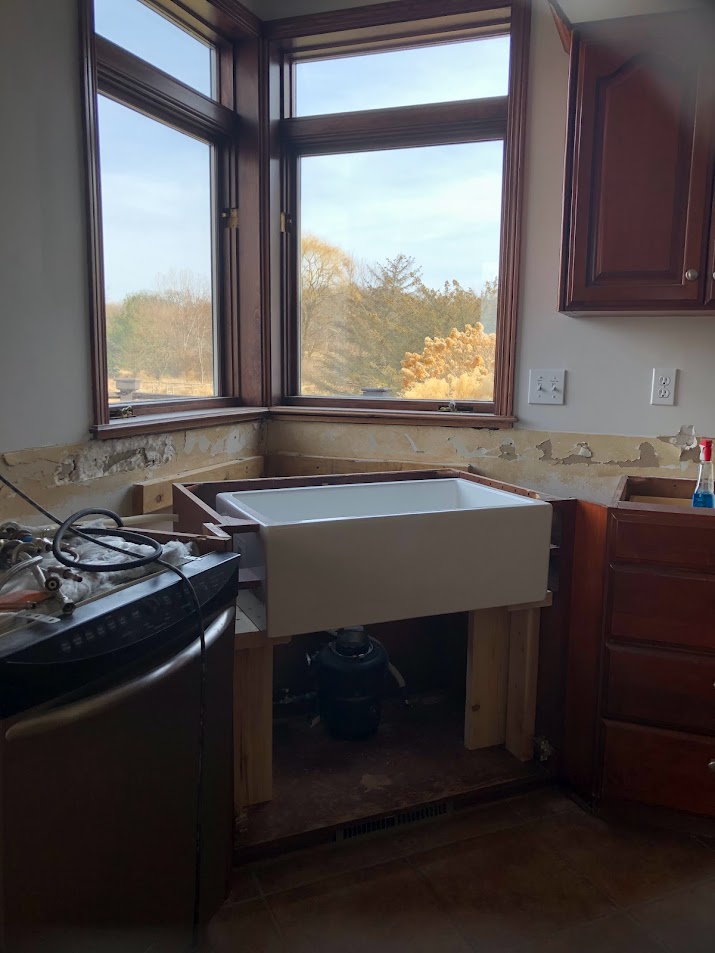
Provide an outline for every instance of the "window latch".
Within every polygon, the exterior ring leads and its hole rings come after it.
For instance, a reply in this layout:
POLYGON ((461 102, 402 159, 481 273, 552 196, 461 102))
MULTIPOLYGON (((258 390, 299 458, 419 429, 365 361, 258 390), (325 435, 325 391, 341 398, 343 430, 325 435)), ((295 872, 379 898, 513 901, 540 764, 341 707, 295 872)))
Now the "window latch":
POLYGON ((448 404, 439 406, 438 410, 441 412, 460 413, 470 413, 474 412, 474 407, 470 405, 459 405, 451 399, 448 404))
POLYGON ((237 208, 230 208, 222 211, 221 216, 222 219, 226 228, 231 229, 239 229, 239 212, 237 208))
POLYGON ((289 213, 285 212, 281 212, 280 217, 280 229, 281 233, 287 233, 292 232, 293 220, 289 213))
POLYGON ((134 412, 130 405, 111 405, 109 409, 109 415, 110 419, 125 418, 135 417, 134 412))

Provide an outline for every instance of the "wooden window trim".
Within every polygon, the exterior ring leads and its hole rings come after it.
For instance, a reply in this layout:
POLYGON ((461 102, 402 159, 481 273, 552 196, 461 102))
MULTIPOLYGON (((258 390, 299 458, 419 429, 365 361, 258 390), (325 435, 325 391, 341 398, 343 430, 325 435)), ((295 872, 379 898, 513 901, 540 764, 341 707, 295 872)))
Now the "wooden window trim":
POLYGON ((92 436, 96 439, 104 440, 158 433, 172 432, 247 422, 254 420, 263 420, 268 414, 267 408, 259 407, 217 407, 213 409, 201 409, 193 408, 179 413, 160 411, 155 408, 153 413, 132 418, 118 418, 106 424, 95 425, 91 429, 92 436))
POLYGON ((517 422, 514 416, 502 416, 486 413, 446 412, 436 412, 435 408, 424 410, 404 406, 408 401, 402 401, 400 407, 385 409, 372 406, 366 407, 361 401, 361 406, 353 409, 341 407, 300 406, 284 405, 270 408, 269 419, 313 422, 397 425, 470 428, 475 429, 509 429, 517 422))
POLYGON ((355 410, 365 409, 392 412, 398 410, 410 410, 440 412, 440 416, 452 406, 463 415, 469 413, 485 416, 494 414, 495 410, 494 402, 460 400, 456 401, 419 399, 387 399, 369 398, 357 396, 347 397, 315 396, 293 396, 285 399, 282 406, 287 407, 307 408, 316 407, 327 413, 331 408, 355 410))
POLYGON ((284 152, 281 209, 288 210, 290 226, 285 237, 281 271, 283 282, 283 393, 280 410, 294 419, 298 414, 346 419, 405 420, 404 414, 427 415, 435 426, 443 425, 450 416, 458 419, 449 425, 506 427, 513 424, 514 389, 523 204, 526 107, 531 11, 530 0, 496 8, 493 3, 479 0, 446 0, 436 15, 430 0, 406 0, 399 4, 391 3, 266 23, 274 60, 297 61, 303 56, 347 52, 348 36, 364 53, 395 42, 395 25, 401 25, 403 37, 445 39, 458 20, 461 29, 468 29, 470 16, 494 14, 500 25, 489 30, 496 35, 508 22, 511 44, 508 98, 375 110, 354 113, 280 119, 276 103, 291 102, 293 94, 292 71, 283 67, 281 96, 276 98, 270 117, 279 128, 284 152), (504 138, 504 153, 496 359, 493 402, 474 413, 445 414, 441 409, 446 401, 419 401, 419 410, 404 400, 370 402, 358 397, 349 399, 296 396, 298 348, 296 320, 298 276, 295 236, 298 218, 295 157, 355 150, 427 144, 428 121, 440 122, 444 118, 439 134, 432 131, 428 142, 460 142, 504 138), (417 131, 410 131, 410 119, 417 123, 417 131))
POLYGON ((348 151, 352 145, 360 151, 411 146, 452 144, 505 138, 507 125, 507 96, 462 102, 430 104, 360 111, 322 116, 310 116, 287 119, 282 123, 282 137, 287 148, 303 155, 317 155, 348 151))
POLYGON ((152 118, 162 119, 183 131, 205 139, 234 138, 237 132, 238 118, 234 111, 186 85, 98 34, 95 38, 97 62, 97 84, 99 92, 122 103, 148 112, 152 118))
POLYGON ((239 40, 249 37, 260 37, 262 30, 262 22, 256 15, 237 0, 152 0, 154 6, 162 10, 170 19, 189 28, 210 42, 218 43, 227 38, 231 40, 239 40))
POLYGON ((260 184, 260 139, 249 131, 259 126, 260 106, 256 66, 260 53, 260 21, 235 0, 158 0, 153 3, 172 18, 216 46, 218 99, 209 98, 94 32, 93 0, 80 0, 80 23, 90 299, 89 303, 92 367, 93 421, 90 432, 99 438, 160 431, 178 428, 209 425, 214 420, 245 419, 266 403, 263 364, 264 356, 262 314, 263 286, 256 242, 245 242, 245 250, 239 248, 239 229, 224 229, 218 217, 219 209, 241 207, 240 228, 252 236, 262 229, 256 200, 260 184), (111 419, 107 395, 106 328, 97 111, 98 92, 214 145, 216 200, 215 286, 217 297, 217 337, 220 397, 133 402, 131 418, 111 419))
POLYGON ((400 3, 386 2, 369 6, 357 6, 343 10, 268 21, 264 25, 264 34, 269 40, 280 43, 283 50, 289 50, 298 55, 303 51, 319 51, 324 55, 330 55, 348 44, 362 51, 362 45, 390 44, 396 40, 413 40, 447 32, 457 38, 462 35, 460 31, 472 31, 486 24, 493 26, 497 23, 509 25, 510 2, 499 3, 494 0, 440 0, 439 5, 432 0, 400 0, 400 3))

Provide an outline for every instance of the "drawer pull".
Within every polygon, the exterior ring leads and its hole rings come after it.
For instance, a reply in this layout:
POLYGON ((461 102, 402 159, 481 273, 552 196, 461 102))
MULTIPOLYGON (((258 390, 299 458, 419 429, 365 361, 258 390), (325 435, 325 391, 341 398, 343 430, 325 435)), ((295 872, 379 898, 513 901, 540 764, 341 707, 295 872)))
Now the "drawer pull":
POLYGON ((710 771, 715 772, 715 759, 714 759, 709 762, 708 767, 710 771))

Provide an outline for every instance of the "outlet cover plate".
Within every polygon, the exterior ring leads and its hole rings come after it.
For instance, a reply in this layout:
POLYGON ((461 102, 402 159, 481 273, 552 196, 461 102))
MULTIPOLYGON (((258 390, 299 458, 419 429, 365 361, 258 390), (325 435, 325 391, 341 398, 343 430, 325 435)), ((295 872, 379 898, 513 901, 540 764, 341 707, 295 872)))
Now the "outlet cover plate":
POLYGON ((670 368, 653 368, 651 399, 651 405, 674 405, 677 381, 678 369, 670 368))
POLYGON ((547 404, 556 405, 565 403, 565 381, 566 371, 562 369, 531 369, 529 373, 529 404, 547 404))

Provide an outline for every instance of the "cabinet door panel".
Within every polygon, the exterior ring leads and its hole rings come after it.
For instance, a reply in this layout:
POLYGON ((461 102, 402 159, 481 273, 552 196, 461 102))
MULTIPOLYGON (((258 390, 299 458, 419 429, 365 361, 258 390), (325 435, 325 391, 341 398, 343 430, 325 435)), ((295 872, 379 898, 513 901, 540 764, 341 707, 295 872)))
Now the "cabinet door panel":
POLYGON ((715 512, 684 509, 682 514, 661 513, 650 510, 610 510, 609 523, 609 538, 610 556, 613 561, 640 565, 646 563, 651 565, 698 572, 715 573, 715 512))
POLYGON ((645 22, 636 28, 631 21, 605 26, 584 35, 578 44, 574 115, 572 187, 567 235, 565 285, 562 295, 562 310, 649 310, 702 307, 706 278, 706 252, 710 191, 711 117, 709 108, 709 79, 702 64, 706 51, 693 38, 694 22, 684 17, 634 17, 645 22))
POLYGON ((605 749, 602 793, 605 798, 624 799, 715 817, 715 773, 708 766, 715 758, 715 739, 696 735, 623 724, 616 722, 605 722, 605 749))
POLYGON ((605 711, 606 717, 624 721, 639 721, 647 724, 708 734, 715 734, 715 657, 672 651, 647 651, 619 645, 611 645, 606 648, 606 680, 605 711))
POLYGON ((640 570, 622 567, 612 567, 609 574, 609 596, 608 633, 612 638, 637 643, 659 643, 711 652, 715 651, 715 576, 661 572, 650 569, 640 570))

